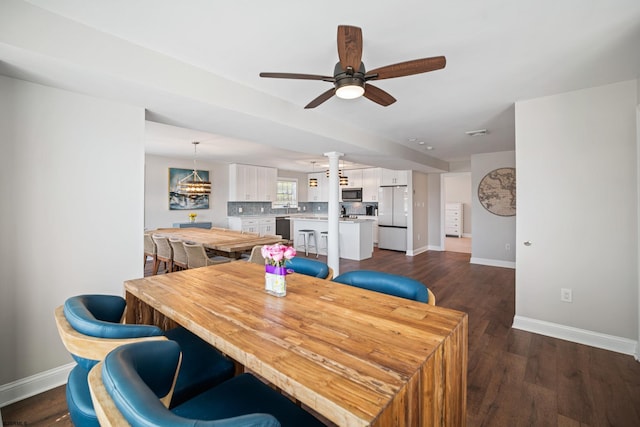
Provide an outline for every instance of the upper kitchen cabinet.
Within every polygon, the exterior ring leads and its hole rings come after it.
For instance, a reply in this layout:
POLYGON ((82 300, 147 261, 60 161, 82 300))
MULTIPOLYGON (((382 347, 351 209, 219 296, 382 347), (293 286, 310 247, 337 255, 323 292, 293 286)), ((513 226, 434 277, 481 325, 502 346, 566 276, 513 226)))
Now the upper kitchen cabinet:
POLYGON ((277 185, 277 168, 261 167, 257 167, 257 193, 260 201, 276 201, 277 185))
POLYGON ((349 170, 343 171, 342 175, 348 177, 348 184, 345 188, 363 188, 363 169, 358 169, 356 170, 349 170))
POLYGON ((307 202, 328 202, 328 179, 325 172, 317 172, 308 174, 308 179, 315 178, 317 181, 317 187, 308 187, 307 192, 307 202))
POLYGON ((399 170, 381 169, 381 174, 380 185, 408 185, 408 175, 407 171, 403 170, 399 170))
POLYGON ((381 168, 368 168, 362 170, 362 198, 363 202, 374 202, 378 201, 378 188, 380 184, 380 180, 381 168))
POLYGON ((229 201, 271 201, 275 200, 277 185, 277 169, 257 166, 238 164, 231 164, 229 167, 229 201))

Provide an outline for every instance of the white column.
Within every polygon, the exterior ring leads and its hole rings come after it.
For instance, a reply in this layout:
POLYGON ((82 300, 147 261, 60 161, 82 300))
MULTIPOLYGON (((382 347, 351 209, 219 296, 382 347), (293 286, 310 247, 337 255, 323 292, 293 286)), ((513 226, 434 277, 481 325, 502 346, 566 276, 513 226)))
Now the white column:
POLYGON ((328 223, 327 256, 327 263, 334 273, 334 277, 339 275, 339 217, 340 213, 339 204, 339 159, 344 153, 334 152, 323 153, 329 160, 329 180, 328 223))

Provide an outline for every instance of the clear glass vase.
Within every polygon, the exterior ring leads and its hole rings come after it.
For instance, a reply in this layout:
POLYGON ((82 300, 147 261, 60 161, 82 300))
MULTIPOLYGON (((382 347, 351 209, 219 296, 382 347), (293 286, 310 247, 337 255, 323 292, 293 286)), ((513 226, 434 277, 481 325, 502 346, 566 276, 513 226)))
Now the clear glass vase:
POLYGON ((265 288, 266 292, 270 294, 278 297, 282 297, 286 296, 286 269, 283 267, 279 267, 267 265, 265 268, 265 288))

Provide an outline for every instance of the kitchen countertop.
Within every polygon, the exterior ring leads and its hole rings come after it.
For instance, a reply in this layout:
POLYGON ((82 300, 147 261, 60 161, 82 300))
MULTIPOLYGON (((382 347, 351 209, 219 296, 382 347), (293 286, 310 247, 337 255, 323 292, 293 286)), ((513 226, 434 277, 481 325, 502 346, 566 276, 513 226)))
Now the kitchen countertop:
MULTIPOLYGON (((290 219, 293 220, 298 220, 319 221, 328 221, 328 216, 291 216, 290 219)), ((339 218, 340 223, 358 223, 374 221, 374 216, 369 218, 339 218)))
MULTIPOLYGON (((326 215, 293 214, 266 214, 262 215, 235 215, 229 217, 248 219, 284 218, 293 220, 297 219, 318 220, 328 220, 328 216, 326 215)), ((340 218, 340 221, 344 222, 353 221, 368 221, 377 220, 378 216, 357 215, 357 218, 340 218)))

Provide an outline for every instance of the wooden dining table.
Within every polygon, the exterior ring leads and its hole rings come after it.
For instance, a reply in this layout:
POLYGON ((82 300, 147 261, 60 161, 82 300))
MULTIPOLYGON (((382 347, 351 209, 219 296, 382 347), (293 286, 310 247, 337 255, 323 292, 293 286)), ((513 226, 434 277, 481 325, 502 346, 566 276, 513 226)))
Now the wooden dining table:
POLYGON ((126 323, 154 324, 166 328, 179 324, 191 331, 252 372, 328 420, 340 426, 464 426, 466 422, 466 395, 468 319, 465 313, 294 273, 287 275, 287 293, 285 297, 276 297, 264 292, 264 266, 235 260, 229 263, 138 279, 125 282, 127 305, 126 323))
POLYGON ((179 239, 185 242, 200 244, 216 253, 237 259, 244 253, 251 251, 254 246, 263 245, 269 245, 286 242, 280 235, 272 235, 260 236, 256 234, 220 228, 205 229, 199 228, 160 228, 160 229, 150 231, 155 235, 166 237, 179 239))

